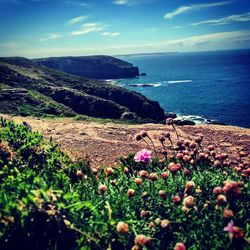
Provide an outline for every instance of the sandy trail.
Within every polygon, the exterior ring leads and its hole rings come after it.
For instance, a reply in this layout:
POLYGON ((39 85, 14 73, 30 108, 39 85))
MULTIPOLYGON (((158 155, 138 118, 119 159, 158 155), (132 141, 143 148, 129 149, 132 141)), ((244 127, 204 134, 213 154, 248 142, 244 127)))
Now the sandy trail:
MULTIPOLYGON (((119 163, 119 157, 128 155, 128 153, 134 153, 143 148, 147 148, 143 142, 137 142, 134 138, 136 134, 142 130, 146 130, 153 140, 156 146, 160 149, 160 144, 156 137, 162 132, 170 132, 173 139, 176 143, 176 136, 171 126, 154 124, 130 125, 106 123, 104 124, 95 122, 83 121, 72 121, 72 119, 62 118, 48 120, 37 118, 16 116, 16 117, 0 114, 2 117, 13 120, 19 123, 26 121, 31 125, 34 131, 39 131, 47 138, 52 138, 60 147, 64 151, 69 154, 75 159, 82 159, 88 156, 91 160, 91 166, 111 165, 115 165, 119 163)), ((217 151, 229 153, 231 160, 238 159, 238 151, 243 150, 250 154, 250 129, 231 126, 211 125, 197 125, 195 126, 184 126, 176 128, 181 138, 185 140, 192 140, 200 133, 204 135, 204 141, 203 143, 205 147, 211 144, 217 146, 217 151)))

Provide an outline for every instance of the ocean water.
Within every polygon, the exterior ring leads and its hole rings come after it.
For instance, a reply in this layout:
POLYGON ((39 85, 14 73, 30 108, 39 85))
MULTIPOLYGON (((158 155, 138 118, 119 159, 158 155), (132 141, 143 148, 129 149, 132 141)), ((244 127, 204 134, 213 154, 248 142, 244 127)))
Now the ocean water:
POLYGON ((193 120, 197 123, 206 123, 210 120, 227 124, 240 126, 250 128, 250 50, 241 50, 236 51, 202 52, 141 55, 120 56, 121 59, 128 61, 139 67, 140 71, 148 74, 144 76, 128 79, 118 79, 116 83, 130 89, 141 93, 151 99, 158 101, 166 112, 174 112, 179 116, 189 118, 193 120), (143 87, 139 84, 149 84, 154 86, 148 87, 143 87), (128 86, 131 84, 138 84, 138 86, 128 86))

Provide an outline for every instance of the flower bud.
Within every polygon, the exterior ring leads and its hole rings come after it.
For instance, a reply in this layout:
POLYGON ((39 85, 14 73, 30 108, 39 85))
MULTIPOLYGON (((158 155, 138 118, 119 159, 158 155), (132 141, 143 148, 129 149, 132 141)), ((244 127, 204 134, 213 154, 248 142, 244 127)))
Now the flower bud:
POLYGON ((137 186, 141 185, 142 183, 142 179, 140 178, 135 178, 135 180, 134 181, 137 186))
POLYGON ((127 191, 128 197, 132 197, 134 194, 136 192, 132 189, 128 189, 128 193, 127 191))
POLYGON ((183 201, 183 205, 188 208, 190 208, 194 206, 195 204, 195 200, 193 196, 189 196, 185 197, 183 201))
POLYGON ((129 229, 128 224, 127 224, 123 222, 118 222, 117 227, 117 231, 120 233, 128 233, 129 229))
POLYGON ((102 194, 104 194, 107 190, 107 189, 106 185, 101 184, 98 188, 99 192, 102 194))

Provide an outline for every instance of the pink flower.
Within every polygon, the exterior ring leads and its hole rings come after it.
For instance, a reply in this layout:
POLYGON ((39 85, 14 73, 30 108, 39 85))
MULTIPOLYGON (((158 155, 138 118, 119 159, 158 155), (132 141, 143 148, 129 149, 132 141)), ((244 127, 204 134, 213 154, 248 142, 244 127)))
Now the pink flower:
POLYGON ((135 161, 137 162, 150 163, 152 160, 151 152, 152 154, 152 152, 146 149, 142 149, 141 151, 137 152, 137 153, 134 158, 135 161))
POLYGON ((177 243, 174 248, 174 250, 186 250, 186 248, 184 244, 182 243, 177 243))
POLYGON ((223 230, 228 232, 230 233, 228 234, 233 233, 234 223, 232 220, 228 223, 227 227, 223 228, 225 229, 223 230))

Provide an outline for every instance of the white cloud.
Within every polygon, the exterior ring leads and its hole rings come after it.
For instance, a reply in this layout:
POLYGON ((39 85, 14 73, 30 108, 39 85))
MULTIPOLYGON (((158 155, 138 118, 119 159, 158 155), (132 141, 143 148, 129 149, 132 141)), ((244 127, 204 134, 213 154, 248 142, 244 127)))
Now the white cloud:
POLYGON ((211 43, 217 43, 233 41, 237 41, 244 40, 250 38, 250 30, 240 30, 242 31, 237 31, 223 32, 207 34, 198 36, 194 36, 180 39, 168 40, 165 44, 165 45, 172 46, 177 46, 189 47, 211 43))
POLYGON ((114 4, 119 5, 123 6, 121 5, 131 6, 139 4, 150 4, 158 1, 160 0, 114 0, 113 3, 114 4))
POLYGON ((128 4, 129 1, 127 0, 118 0, 114 1, 114 4, 120 5, 124 5, 128 4))
POLYGON ((105 36, 116 37, 114 36, 118 36, 121 34, 118 32, 102 32, 101 35, 105 36))
POLYGON ((89 18, 87 17, 89 16, 83 15, 76 17, 69 20, 68 23, 71 24, 75 24, 79 23, 85 19, 89 18))
POLYGON ((42 42, 45 41, 57 39, 63 36, 61 35, 57 35, 59 34, 51 33, 53 34, 49 34, 43 38, 42 38, 38 40, 42 42))
POLYGON ((186 6, 182 6, 171 12, 165 14, 164 18, 167 19, 171 19, 176 16, 180 14, 184 13, 188 11, 202 9, 221 6, 227 5, 233 2, 231 1, 223 1, 221 2, 208 3, 198 4, 188 5, 186 6))
POLYGON ((233 23, 238 22, 245 22, 250 21, 250 12, 245 13, 236 15, 232 15, 225 17, 217 19, 213 19, 201 21, 200 22, 192 23, 191 25, 195 26, 205 24, 217 25, 221 25, 233 23))
POLYGON ((71 32, 71 35, 74 36, 78 36, 88 34, 88 33, 101 31, 103 28, 100 23, 96 23, 94 22, 92 23, 87 23, 83 24, 81 29, 76 31, 71 32))

